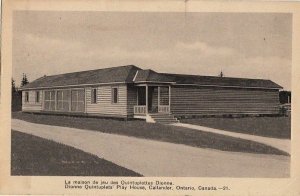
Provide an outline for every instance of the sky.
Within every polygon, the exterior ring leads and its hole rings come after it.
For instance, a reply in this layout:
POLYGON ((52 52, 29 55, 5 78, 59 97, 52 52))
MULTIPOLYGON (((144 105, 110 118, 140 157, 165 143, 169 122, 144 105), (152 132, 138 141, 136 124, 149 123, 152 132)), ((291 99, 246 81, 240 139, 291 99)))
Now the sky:
POLYGON ((217 76, 222 71, 225 77, 233 77, 269 79, 279 84, 287 90, 291 90, 292 38, 292 15, 283 13, 185 13, 126 12, 81 12, 51 11, 15 11, 13 19, 13 77, 19 87, 23 72, 32 81, 44 75, 49 75, 134 64, 145 69, 152 69, 158 72, 217 76))

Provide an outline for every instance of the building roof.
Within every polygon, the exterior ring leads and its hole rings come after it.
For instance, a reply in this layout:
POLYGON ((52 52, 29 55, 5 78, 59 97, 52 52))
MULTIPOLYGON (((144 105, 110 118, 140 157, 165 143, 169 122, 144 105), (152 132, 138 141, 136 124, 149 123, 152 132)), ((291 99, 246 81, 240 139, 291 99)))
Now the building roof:
POLYGON ((216 86, 237 87, 258 88, 269 88, 279 89, 283 88, 279 85, 270 80, 258 79, 238 78, 227 77, 209 76, 188 75, 178 74, 163 74, 165 75, 169 78, 171 77, 178 84, 191 84, 207 86, 216 86))
POLYGON ((211 86, 229 87, 248 88, 278 89, 283 88, 270 80, 254 79, 239 78, 223 77, 209 76, 189 75, 180 74, 160 73, 154 71, 150 69, 144 70, 140 68, 133 65, 129 65, 125 66, 115 67, 109 68, 86 71, 62 74, 59 75, 47 76, 42 77, 26 85, 21 89, 47 88, 68 86, 89 85, 99 84, 106 83, 147 83, 151 82, 156 83, 170 83, 180 85, 188 85, 211 86))
POLYGON ((283 88, 277 84, 270 80, 256 79, 238 78, 226 77, 206 76, 192 75, 178 74, 162 73, 158 73, 152 70, 139 70, 136 76, 134 81, 135 83, 154 82, 165 82, 174 83, 180 85, 188 85, 211 86, 235 87, 250 88, 271 88, 278 89, 283 88))
POLYGON ((132 82, 137 70, 141 69, 133 65, 124 66, 108 68, 93 70, 77 72, 62 74, 42 77, 24 86, 22 89, 37 88, 45 88, 58 87, 67 86, 86 85, 90 85, 104 83, 123 83, 132 82))

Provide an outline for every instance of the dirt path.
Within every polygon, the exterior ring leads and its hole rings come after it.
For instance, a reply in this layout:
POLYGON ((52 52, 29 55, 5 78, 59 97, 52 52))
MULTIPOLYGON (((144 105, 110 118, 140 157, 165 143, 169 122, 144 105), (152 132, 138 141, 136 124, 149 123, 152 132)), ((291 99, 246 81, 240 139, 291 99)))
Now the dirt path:
POLYGON ((253 135, 240 133, 230 131, 226 131, 218 129, 206 127, 198 125, 187 124, 185 123, 176 123, 171 125, 182 127, 208 132, 220 134, 238 138, 249 140, 257 142, 271 146, 278 149, 286 152, 290 154, 291 150, 290 148, 291 144, 291 141, 287 139, 281 139, 266 137, 253 135))
POLYGON ((191 147, 179 144, 175 144, 142 139, 93 131, 62 127, 37 124, 27 122, 15 119, 12 119, 12 129, 44 138, 48 139, 74 147, 93 154, 115 163, 119 165, 137 172, 145 176, 154 176, 203 177, 288 177, 290 168, 290 157, 285 156, 242 153, 226 152, 215 150, 191 147))

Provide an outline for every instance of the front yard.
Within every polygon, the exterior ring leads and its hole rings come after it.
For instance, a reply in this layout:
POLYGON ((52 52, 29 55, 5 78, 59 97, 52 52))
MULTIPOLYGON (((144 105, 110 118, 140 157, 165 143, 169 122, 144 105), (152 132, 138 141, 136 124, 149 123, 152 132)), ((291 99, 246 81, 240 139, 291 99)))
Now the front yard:
POLYGON ((14 118, 35 123, 84 129, 98 131, 106 133, 123 135, 140 138, 148 139, 187 145, 195 147, 216 149, 216 150, 240 152, 267 154, 288 155, 287 153, 266 145, 255 142, 222 135, 184 128, 164 125, 160 124, 153 124, 135 120, 128 121, 124 121, 109 119, 78 117, 65 116, 47 115, 31 114, 18 112, 12 114, 12 118, 14 118))
POLYGON ((244 118, 210 118, 188 119, 182 119, 181 122, 184 123, 199 125, 228 131, 243 133, 254 135, 269 137, 285 139, 291 139, 291 117, 246 117, 244 118))
POLYGON ((38 137, 26 134, 16 131, 12 131, 11 150, 11 175, 50 176, 122 176, 142 176, 139 174, 108 161, 74 148, 38 137))

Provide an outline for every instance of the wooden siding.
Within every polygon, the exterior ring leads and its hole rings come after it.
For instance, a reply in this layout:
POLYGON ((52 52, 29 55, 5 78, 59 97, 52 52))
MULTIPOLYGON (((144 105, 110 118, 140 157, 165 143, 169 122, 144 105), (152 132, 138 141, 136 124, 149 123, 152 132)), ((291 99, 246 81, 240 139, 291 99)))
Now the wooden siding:
POLYGON ((169 105, 169 87, 160 87, 160 105, 169 105))
POLYGON ((31 90, 29 91, 22 91, 22 111, 41 111, 42 109, 43 92, 42 91, 38 91, 40 92, 39 103, 36 103, 36 92, 35 90, 31 90), (28 92, 29 94, 29 98, 28 102, 25 102, 25 92, 28 92))
POLYGON ((97 103, 91 103, 91 90, 92 88, 86 88, 86 113, 88 114, 92 114, 102 116, 110 116, 123 117, 127 117, 127 86, 125 85, 104 85, 106 86, 101 86, 93 87, 93 88, 97 88, 97 103), (112 88, 118 88, 118 103, 112 103, 112 88))
POLYGON ((174 115, 179 116, 204 115, 211 115, 234 114, 279 114, 279 97, 278 90, 244 89, 221 88, 211 87, 171 87, 171 111, 174 115))

